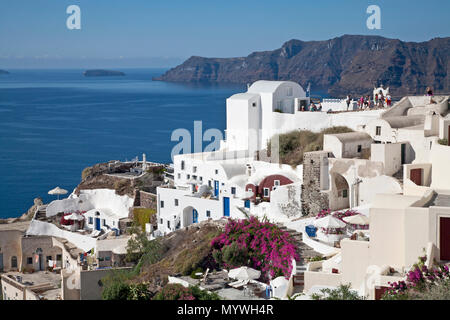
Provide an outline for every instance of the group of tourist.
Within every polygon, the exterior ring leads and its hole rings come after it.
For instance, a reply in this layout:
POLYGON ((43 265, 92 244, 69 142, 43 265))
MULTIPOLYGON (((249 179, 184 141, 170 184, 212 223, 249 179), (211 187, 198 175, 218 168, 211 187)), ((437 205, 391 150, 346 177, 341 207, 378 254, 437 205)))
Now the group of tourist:
POLYGON ((309 106, 309 110, 304 106, 302 106, 300 107, 300 111, 312 111, 312 112, 317 111, 322 111, 322 106, 320 102, 319 102, 317 106, 315 103, 311 101, 311 104, 309 106))
POLYGON ((382 108, 386 106, 386 107, 390 107, 392 103, 392 99, 389 93, 385 97, 382 91, 380 90, 378 94, 375 94, 374 100, 377 104, 378 107, 382 108))
POLYGON ((313 103, 315 102, 311 102, 310 109, 310 111, 322 111, 322 106, 320 102, 319 103, 317 106, 313 103))
MULTIPOLYGON (((388 93, 385 97, 383 93, 380 89, 379 93, 376 93, 373 100, 372 99, 371 100, 369 95, 363 96, 357 99, 357 108, 361 110, 364 109, 382 108, 389 107, 392 105, 392 97, 388 93)), ((350 105, 353 100, 353 98, 349 94, 346 99, 347 109, 348 112, 350 105)))

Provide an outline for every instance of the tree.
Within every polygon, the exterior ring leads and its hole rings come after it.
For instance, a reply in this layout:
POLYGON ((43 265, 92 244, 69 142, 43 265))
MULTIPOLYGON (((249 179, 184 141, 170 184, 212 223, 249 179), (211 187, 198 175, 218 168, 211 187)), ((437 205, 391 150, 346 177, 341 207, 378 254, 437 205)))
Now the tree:
POLYGON ((187 288, 180 284, 176 284, 172 283, 173 284, 168 284, 157 293, 153 298, 153 300, 220 300, 220 297, 216 293, 212 293, 201 289, 197 286, 191 286, 187 288))
POLYGON ((356 291, 351 289, 351 285, 349 284, 346 285, 342 284, 340 286, 335 289, 331 289, 327 288, 321 290, 321 294, 314 294, 311 296, 313 300, 365 300, 365 297, 359 296, 357 292, 356 291))
POLYGON ((153 255, 158 258, 161 251, 161 245, 157 239, 149 240, 146 234, 138 223, 133 223, 132 227, 130 228, 129 233, 131 233, 131 237, 128 242, 127 247, 126 261, 131 262, 138 263, 146 254, 148 259, 153 255))
POLYGON ((144 282, 145 283, 132 284, 129 286, 129 290, 127 298, 127 300, 148 300, 151 298, 151 294, 148 288, 148 284, 144 282))
POLYGON ((111 272, 111 274, 101 280, 104 284, 104 288, 102 292, 102 300, 127 300, 130 293, 130 287, 125 281, 123 275, 120 275, 115 272, 111 272))

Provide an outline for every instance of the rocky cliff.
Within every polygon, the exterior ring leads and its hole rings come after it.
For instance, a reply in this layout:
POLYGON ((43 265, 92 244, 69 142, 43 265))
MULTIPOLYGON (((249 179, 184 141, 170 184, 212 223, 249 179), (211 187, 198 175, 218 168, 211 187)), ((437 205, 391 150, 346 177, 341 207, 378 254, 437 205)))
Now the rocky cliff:
POLYGON ((450 66, 447 59, 450 55, 450 38, 436 38, 422 43, 408 42, 376 36, 346 35, 325 41, 309 41, 291 40, 283 44, 281 48, 271 51, 255 52, 246 57, 234 58, 207 58, 195 56, 190 58, 182 64, 168 71, 156 80, 185 82, 249 83, 259 79, 274 80, 290 80, 298 82, 304 87, 311 83, 312 91, 326 89, 332 95, 359 94, 367 94, 378 84, 389 85, 394 96, 409 94, 422 94, 427 86, 432 86, 436 92, 446 93, 450 91, 450 82, 448 78, 450 66))

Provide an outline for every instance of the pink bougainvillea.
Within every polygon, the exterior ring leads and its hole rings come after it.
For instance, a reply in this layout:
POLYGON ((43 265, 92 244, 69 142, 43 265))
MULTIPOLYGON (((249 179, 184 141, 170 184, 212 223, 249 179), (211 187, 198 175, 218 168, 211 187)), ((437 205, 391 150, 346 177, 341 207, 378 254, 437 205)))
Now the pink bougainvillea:
MULTIPOLYGON (((332 213, 333 216, 345 222, 343 219, 343 218, 356 215, 360 213, 359 212, 352 210, 346 210, 344 211, 339 211, 332 213)), ((316 215, 316 219, 319 219, 327 216, 331 214, 331 210, 330 209, 326 209, 324 210, 323 210, 316 215)))
POLYGON ((359 212, 352 210, 346 210, 344 211, 339 211, 334 213, 333 216, 334 216, 339 219, 345 222, 343 219, 343 218, 356 215, 360 213, 359 212))
MULTIPOLYGON (((300 258, 296 252, 297 249, 292 238, 289 233, 282 230, 274 224, 267 222, 262 222, 253 216, 248 219, 238 220, 229 219, 224 231, 222 234, 212 240, 211 244, 214 250, 223 252, 226 247, 235 244, 247 254, 248 258, 248 266, 261 271, 262 275, 262 280, 267 280, 268 277, 273 278, 280 276, 290 277, 292 270, 292 260, 300 258)), ((229 268, 240 267, 240 265, 232 265, 224 264, 224 266, 229 268)))
POLYGON ((318 219, 328 216, 330 213, 331 215, 331 210, 329 209, 325 209, 323 210, 316 215, 316 219, 318 219))
POLYGON ((420 263, 415 265, 414 268, 407 273, 405 281, 401 281, 390 283, 390 287, 387 292, 388 295, 393 296, 399 296, 406 295, 408 291, 412 290, 421 291, 433 285, 439 281, 446 279, 446 280, 450 279, 449 267, 445 265, 440 266, 429 269, 422 263, 426 260, 426 257, 420 257, 420 263))

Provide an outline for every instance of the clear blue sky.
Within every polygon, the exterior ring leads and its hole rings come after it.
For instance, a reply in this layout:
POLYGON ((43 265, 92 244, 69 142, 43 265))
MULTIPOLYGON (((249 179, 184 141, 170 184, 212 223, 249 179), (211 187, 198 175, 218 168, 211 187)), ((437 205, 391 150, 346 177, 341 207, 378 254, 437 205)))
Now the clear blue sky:
POLYGON ((108 64, 120 66, 171 66, 192 55, 215 57, 245 56, 254 51, 271 50, 279 47, 288 39, 313 40, 323 40, 346 34, 372 34, 409 41, 425 41, 435 37, 450 37, 449 0, 295 0, 279 0, 275 1, 261 0, 124 0, 1 0, 0 5, 0 68, 4 67, 73 66, 83 64, 108 64), (381 7, 382 30, 369 30, 366 26, 366 9, 371 3, 381 7), (67 30, 66 25, 66 8, 73 4, 80 5, 82 30, 67 30))

